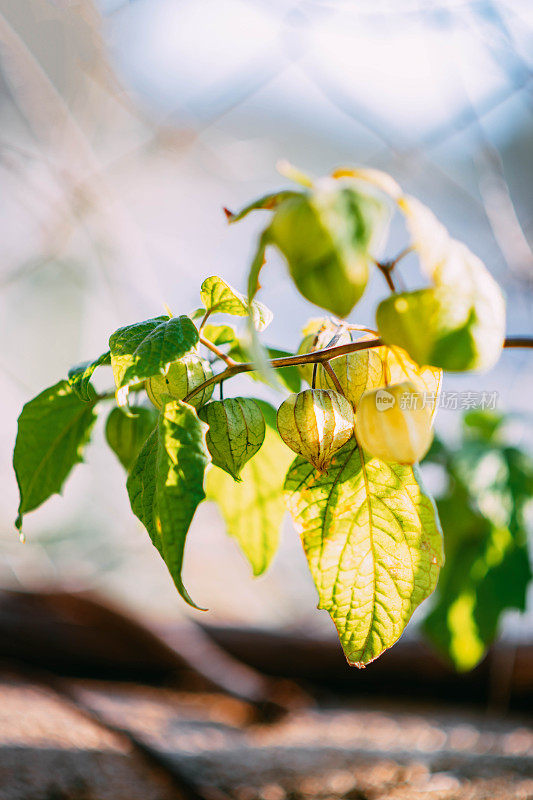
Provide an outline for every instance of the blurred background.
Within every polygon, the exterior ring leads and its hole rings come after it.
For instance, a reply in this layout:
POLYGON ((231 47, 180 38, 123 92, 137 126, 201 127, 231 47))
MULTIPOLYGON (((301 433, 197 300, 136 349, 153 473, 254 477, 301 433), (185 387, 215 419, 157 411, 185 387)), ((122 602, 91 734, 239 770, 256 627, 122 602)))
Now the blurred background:
MULTIPOLYGON (((162 561, 129 508, 122 467, 103 442, 104 413, 82 465, 77 466, 64 492, 25 519, 26 544, 20 544, 13 524, 19 497, 10 460, 21 406, 33 396, 66 375, 70 365, 99 356, 115 328, 162 313, 165 302, 178 315, 198 307, 200 282, 217 273, 241 291, 266 211, 229 228, 222 208, 237 209, 256 197, 287 185, 275 167, 284 158, 316 177, 355 163, 383 169, 433 209, 453 234, 480 256, 507 293, 509 334, 533 335, 533 4, 527 0, 0 0, 0 391, 2 402, 0 427, 0 800, 161 800, 178 797, 184 800, 301 800, 318 797, 351 800, 508 800, 533 798, 533 733, 524 716, 502 721, 501 712, 531 709, 533 681, 533 597, 525 613, 506 611, 499 645, 475 671, 459 677, 422 644, 417 627, 423 607, 400 642, 364 673, 347 668, 327 613, 316 611, 316 595, 297 536, 286 519, 280 549, 268 574, 255 580, 213 505, 200 506, 187 539, 184 578, 189 591, 210 613, 194 612, 180 600, 162 561)), ((496 393, 496 411, 508 415, 507 443, 533 452, 533 375, 531 350, 507 350, 492 373, 445 377, 445 391, 496 393)), ((301 326, 318 312, 296 293, 280 260, 271 254, 263 274, 262 300, 276 313, 266 343, 296 350, 301 326)), ((475 456, 458 468, 475 494, 480 480, 487 507, 505 507, 520 495, 521 531, 533 522, 525 469, 513 487, 476 466, 475 456)), ((350 321, 372 327, 375 305, 388 291, 378 271, 350 321)), ((454 447, 460 440, 462 408, 437 414, 437 434, 454 447)), ((438 495, 447 488, 439 456, 424 466, 425 480, 438 495)), ((225 392, 258 393, 278 405, 282 398, 241 376, 225 392)), ((414 258, 407 257, 400 267, 405 286, 415 289, 421 280, 414 258)), ((395 219, 386 256, 396 255, 405 243, 405 229, 395 219)), ((524 604, 497 597, 496 608, 524 604)), ((513 573, 498 585, 513 588, 513 573)), ((105 389, 105 369, 95 382, 105 389)), ((488 581, 488 606, 495 598, 488 581)))
MULTIPOLYGON (((450 229, 483 259, 508 294, 508 333, 532 334, 533 290, 533 8, 529 0, 362 0, 358 3, 312 0, 0 0, 0 251, 2 349, 0 355, 1 429, 0 586, 28 590, 56 585, 96 590, 157 625, 194 613, 177 596, 163 564, 129 509, 122 469, 109 449, 100 446, 101 423, 83 465, 76 468, 65 491, 26 519, 26 544, 21 546, 13 526, 18 494, 10 460, 20 408, 28 399, 66 374, 70 365, 100 355, 115 327, 161 313, 165 302, 178 314, 197 307, 199 284, 206 275, 219 274, 241 291, 265 211, 230 229, 221 208, 237 208, 257 196, 288 184, 275 170, 278 159, 287 159, 317 177, 345 164, 371 165, 388 171, 409 191, 427 203, 450 229)), ((184 579, 192 594, 211 609, 201 622, 335 634, 326 613, 316 611, 315 593, 300 546, 289 522, 285 523, 281 548, 269 573, 257 581, 230 539, 214 506, 201 506, 188 538, 184 579)), ((511 441, 531 447, 533 376, 530 351, 505 352, 498 366, 489 374, 446 377, 445 390, 498 392, 497 410, 512 412, 511 441)), ((276 314, 267 336, 271 345, 296 349, 304 321, 317 313, 293 290, 281 262, 272 254, 263 275, 262 299, 276 314)), ((371 326, 374 306, 387 290, 378 273, 350 320, 371 326)), ((507 613, 506 635, 523 638, 531 634, 533 616, 507 613)), ((461 412, 442 409, 436 427, 445 438, 456 436, 461 412)), ((417 265, 407 258, 400 267, 407 286, 416 287, 417 265)), ((400 251, 405 231, 395 222, 388 256, 400 251)), ((245 377, 230 386, 237 392, 250 391, 245 377)), ((438 473, 428 468, 427 479, 438 486, 438 473)))

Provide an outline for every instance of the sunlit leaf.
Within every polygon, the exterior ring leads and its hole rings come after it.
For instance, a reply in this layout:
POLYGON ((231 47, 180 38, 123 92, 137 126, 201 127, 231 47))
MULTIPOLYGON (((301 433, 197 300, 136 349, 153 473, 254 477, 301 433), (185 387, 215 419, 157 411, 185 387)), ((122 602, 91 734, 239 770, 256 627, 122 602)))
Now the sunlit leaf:
POLYGON ((360 168, 341 167, 333 170, 332 177, 336 179, 352 178, 361 181, 367 182, 371 184, 384 192, 394 199, 398 199, 402 195, 402 191, 399 185, 389 174, 377 169, 367 168, 360 167, 360 168))
POLYGON ((238 342, 237 332, 231 326, 225 325, 216 325, 206 324, 202 330, 202 336, 207 339, 215 345, 234 344, 238 342))
POLYGON ((388 210, 386 204, 370 194, 331 181, 331 186, 324 186, 316 191, 299 195, 283 203, 275 213, 268 229, 268 243, 276 246, 286 259, 290 274, 297 288, 306 299, 340 317, 344 317, 350 312, 365 290, 369 274, 369 266, 377 243, 381 241, 388 222, 388 210))
POLYGON ((62 380, 25 404, 18 420, 18 429, 13 458, 13 462, 20 493, 20 500, 16 525, 21 529, 23 515, 39 506, 55 493, 59 493, 65 481, 75 464, 82 461, 83 450, 89 439, 95 421, 94 402, 85 402, 79 398, 68 381, 62 380))
POLYGON ((380 334, 387 343, 402 346, 420 365, 431 365, 451 371, 480 370, 490 369, 500 357, 505 335, 505 303, 501 290, 479 258, 462 243, 452 239, 446 229, 429 209, 413 197, 405 196, 399 202, 399 206, 405 214, 413 248, 420 258, 421 266, 434 285, 426 289, 394 295, 381 303, 376 314, 380 334))
POLYGON ((181 577, 186 537, 196 509, 205 496, 203 488, 204 474, 209 458, 205 441, 206 425, 199 420, 193 408, 179 400, 166 403, 159 417, 157 435, 152 435, 141 451, 131 471, 127 484, 132 509, 146 528, 154 544, 159 550, 180 594, 187 603, 198 608, 186 590, 181 577))
POLYGON ((422 267, 427 276, 433 279, 441 266, 448 257, 450 246, 450 237, 446 228, 437 218, 430 209, 414 197, 406 195, 400 199, 398 204, 405 217, 408 230, 411 240, 411 245, 417 253, 422 267))
POLYGON ((435 506, 422 487, 417 471, 411 467, 384 463, 363 453, 353 438, 335 455, 328 472, 321 475, 301 457, 297 457, 289 469, 285 484, 289 508, 301 537, 319 596, 319 607, 328 610, 336 626, 347 660, 357 666, 364 666, 377 657, 400 637, 415 608, 434 590, 443 560, 442 538, 435 506))
POLYGON ((500 289, 486 271, 478 272, 478 265, 471 261, 464 260, 463 284, 437 286, 393 295, 380 303, 376 315, 379 332, 385 342, 404 348, 419 365, 429 365, 450 371, 489 370, 497 361, 502 351, 505 333, 505 305, 500 289), (468 262, 473 269, 468 269, 468 262))
POLYGON ((292 454, 282 442, 276 429, 276 410, 269 404, 256 400, 262 410, 267 426, 264 443, 259 451, 246 465, 241 474, 242 481, 237 483, 226 473, 215 467, 209 470, 206 483, 207 497, 218 505, 225 521, 229 535, 235 538, 242 552, 249 562, 255 575, 260 575, 267 569, 278 548, 280 527, 285 511, 283 488, 285 471, 292 459, 292 454))
POLYGON ((257 301, 248 302, 246 298, 217 276, 211 276, 204 280, 201 287, 201 297, 206 309, 212 313, 223 313, 238 316, 248 316, 249 311, 256 329, 262 331, 269 325, 272 319, 272 312, 262 304, 257 301))
POLYGON ((170 363, 179 359, 193 350, 198 342, 198 332, 190 317, 183 315, 170 318, 162 316, 124 327, 117 330, 110 338, 111 363, 117 388, 125 387, 164 372, 170 363))
POLYGON ((84 362, 71 368, 68 373, 68 381, 76 395, 84 402, 92 402, 96 397, 96 392, 90 382, 93 374, 97 367, 111 364, 111 355, 109 350, 96 360, 84 362))

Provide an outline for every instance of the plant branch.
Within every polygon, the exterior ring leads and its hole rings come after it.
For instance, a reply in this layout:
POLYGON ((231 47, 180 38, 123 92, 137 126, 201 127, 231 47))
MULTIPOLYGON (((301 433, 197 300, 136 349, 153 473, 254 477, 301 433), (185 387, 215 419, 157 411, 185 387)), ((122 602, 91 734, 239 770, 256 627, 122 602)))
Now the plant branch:
POLYGON ((398 253, 398 254, 394 259, 382 262, 375 260, 376 265, 383 275, 392 293, 396 293, 396 287, 391 273, 399 262, 401 260, 411 252, 413 251, 413 246, 408 246, 398 253))
MULTIPOLYGON (((273 359, 269 361, 271 368, 276 369, 292 366, 320 363, 324 363, 334 358, 357 351, 382 346, 382 339, 376 338, 362 341, 353 342, 326 348, 310 353, 273 359)), ((222 381, 239 374, 257 370, 255 363, 235 363, 198 386, 183 399, 188 403, 192 397, 209 386, 218 384, 222 381)))
POLYGON ((211 342, 200 335, 199 338, 200 343, 212 352, 219 358, 225 362, 228 367, 232 367, 237 363, 229 356, 224 353, 215 345, 211 342))
POLYGON ((392 293, 396 293, 396 287, 394 281, 392 277, 391 272, 394 267, 394 262, 381 262, 375 261, 376 265, 383 275, 386 281, 388 286, 392 293))
POLYGON ((207 309, 205 314, 200 323, 198 330, 201 332, 208 319, 211 314, 213 309, 207 309))
POLYGON ((512 336, 506 338, 504 344, 504 348, 533 348, 533 337, 523 336, 512 336))
POLYGON ((389 268, 391 271, 397 264, 401 260, 414 250, 413 246, 406 246, 392 261, 388 262, 389 268))
POLYGON ((331 379, 336 389, 340 394, 344 395, 341 385, 337 376, 329 362, 330 361, 325 361, 323 366, 326 371, 331 379))
MULTIPOLYGON (((378 347, 384 344, 380 338, 366 340, 348 343, 332 347, 328 347, 311 353, 285 357, 270 360, 269 365, 274 369, 309 364, 324 364, 332 359, 361 350, 378 347)), ((189 402, 191 398, 204 389, 239 374, 253 371, 258 368, 252 363, 235 363, 198 386, 184 398, 184 402, 189 402)), ((522 336, 506 337, 503 348, 533 348, 533 337, 522 336)))
MULTIPOLYGON (((375 348, 384 344, 379 338, 375 338, 326 348, 310 353, 273 359, 269 363, 273 369, 304 364, 324 364, 334 358, 364 349, 375 348)), ((210 385, 217 384, 238 374, 253 371, 257 368, 251 363, 238 363, 233 361, 224 371, 206 381, 194 389, 184 400, 188 402, 190 398, 210 385)), ((533 348, 533 336, 512 336, 506 338, 504 342, 504 348, 508 349, 517 348, 533 348)), ((111 390, 96 396, 98 401, 115 399, 115 391, 111 390)), ((138 384, 135 389, 140 389, 142 385, 138 384)))

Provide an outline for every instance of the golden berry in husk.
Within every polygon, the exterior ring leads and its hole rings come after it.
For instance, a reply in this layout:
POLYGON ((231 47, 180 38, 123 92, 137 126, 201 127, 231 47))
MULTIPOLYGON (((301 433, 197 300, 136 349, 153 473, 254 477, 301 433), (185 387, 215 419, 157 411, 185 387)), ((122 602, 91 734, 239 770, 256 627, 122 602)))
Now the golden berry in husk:
POLYGON ((277 416, 277 424, 280 435, 289 448, 306 459, 321 472, 327 469, 335 453, 349 440, 353 433, 354 419, 352 406, 342 395, 333 391, 308 389, 288 397, 279 408, 277 416))
MULTIPOLYGON (((213 376, 210 364, 206 360, 195 354, 191 354, 170 365, 166 374, 159 374, 146 381, 146 389, 148 397, 158 409, 164 405, 163 398, 169 396, 173 399, 182 400, 195 388, 213 376)), ((208 401, 212 395, 214 386, 211 385, 191 397, 190 404, 198 408, 208 401)))
POLYGON ((429 449, 433 438, 431 403, 427 403, 423 394, 412 382, 403 382, 367 392, 362 397, 356 413, 356 438, 363 448, 372 455, 385 461, 404 464, 413 464, 421 460, 429 449))

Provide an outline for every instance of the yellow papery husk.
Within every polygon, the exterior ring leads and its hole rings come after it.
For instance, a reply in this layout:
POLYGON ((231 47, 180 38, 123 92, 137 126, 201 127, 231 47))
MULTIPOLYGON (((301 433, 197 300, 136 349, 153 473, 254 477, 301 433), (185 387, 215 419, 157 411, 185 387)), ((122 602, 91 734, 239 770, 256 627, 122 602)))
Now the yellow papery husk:
POLYGON ((394 384, 408 381, 415 385, 416 391, 424 395, 425 402, 431 409, 431 419, 433 419, 437 409, 442 386, 443 372, 440 368, 429 366, 419 366, 408 354, 404 349, 396 346, 383 346, 375 349, 383 363, 383 386, 388 389, 388 384, 394 384))
POLYGON ((428 451, 433 439, 431 406, 427 404, 415 384, 409 380, 365 393, 362 397, 356 413, 356 438, 363 448, 373 456, 388 462, 411 465, 421 460, 428 451))
MULTIPOLYGON (((313 318, 308 321, 302 330, 303 337, 298 348, 297 353, 299 355, 317 351, 327 347, 332 339, 336 338, 336 345, 343 344, 351 341, 350 332, 341 325, 337 325, 330 318, 313 318)), ((302 378, 311 386, 313 378, 314 364, 298 365, 298 370, 302 378)), ((322 365, 317 365, 316 371, 318 380, 318 375, 324 372, 322 365)), ((320 387, 323 388, 335 388, 333 387, 320 387)))
MULTIPOLYGON (((383 384, 384 373, 383 368, 383 361, 377 348, 368 348, 330 360, 329 363, 335 374, 346 399, 356 408, 364 392, 379 387, 383 384)), ((336 388, 333 380, 326 370, 321 369, 317 377, 317 388, 332 390, 336 388)), ((371 334, 366 334, 358 337, 353 341, 361 341, 375 337, 371 334)))

